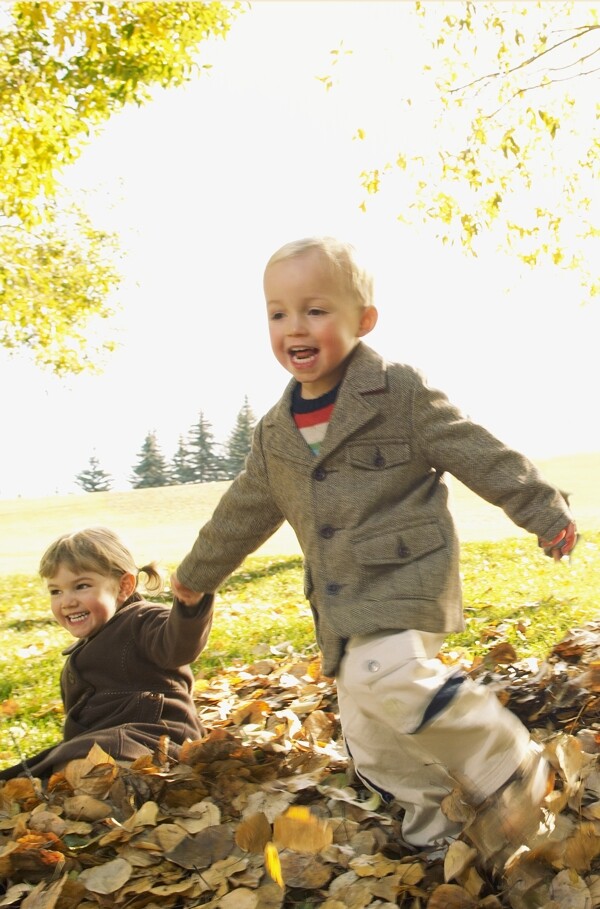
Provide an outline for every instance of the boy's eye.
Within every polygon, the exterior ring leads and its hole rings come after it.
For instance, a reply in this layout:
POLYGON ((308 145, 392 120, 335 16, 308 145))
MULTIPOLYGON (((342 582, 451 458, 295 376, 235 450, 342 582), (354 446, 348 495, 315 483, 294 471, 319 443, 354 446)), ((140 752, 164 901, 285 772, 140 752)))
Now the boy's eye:
POLYGON ((281 312, 272 312, 270 315, 270 319, 273 320, 280 320, 285 315, 281 312))
POLYGON ((49 589, 49 595, 52 596, 57 596, 60 592, 60 590, 52 588, 53 589, 49 589))
POLYGON ((309 315, 315 315, 319 316, 325 314, 325 310, 321 308, 316 307, 312 307, 309 311, 309 315))
POLYGON ((86 589, 90 586, 89 583, 85 582, 81 582, 76 585, 76 589, 86 589))

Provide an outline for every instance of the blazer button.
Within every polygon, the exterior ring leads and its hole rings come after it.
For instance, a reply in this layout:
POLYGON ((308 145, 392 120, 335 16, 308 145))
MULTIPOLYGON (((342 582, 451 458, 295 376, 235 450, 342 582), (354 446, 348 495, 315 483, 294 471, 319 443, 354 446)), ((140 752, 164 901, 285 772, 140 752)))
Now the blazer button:
POLYGON ((404 544, 400 544, 397 549, 397 554, 399 558, 407 558, 411 555, 409 547, 405 546, 404 544))
POLYGON ((332 526, 328 525, 324 525, 320 530, 320 536, 325 539, 330 539, 334 536, 335 530, 332 526))
POLYGON ((327 472, 323 467, 319 467, 314 469, 313 475, 314 479, 318 481, 322 481, 326 478, 327 472))
POLYGON ((331 582, 326 585, 326 592, 331 595, 336 595, 340 592, 341 588, 341 584, 335 582, 331 582))
POLYGON ((367 663, 367 668, 369 672, 374 673, 378 672, 380 669, 380 663, 376 660, 370 659, 367 663))

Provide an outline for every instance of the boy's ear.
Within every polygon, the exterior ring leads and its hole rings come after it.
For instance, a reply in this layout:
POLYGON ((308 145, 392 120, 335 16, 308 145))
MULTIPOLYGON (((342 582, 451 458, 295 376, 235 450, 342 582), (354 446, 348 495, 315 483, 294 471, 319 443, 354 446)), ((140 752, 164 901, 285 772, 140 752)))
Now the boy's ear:
POLYGON ((119 585, 118 597, 117 598, 120 605, 122 605, 132 594, 135 590, 137 581, 135 575, 126 571, 121 577, 119 585))
POLYGON ((357 336, 361 337, 367 334, 374 329, 378 319, 378 312, 375 306, 370 305, 362 310, 357 336))

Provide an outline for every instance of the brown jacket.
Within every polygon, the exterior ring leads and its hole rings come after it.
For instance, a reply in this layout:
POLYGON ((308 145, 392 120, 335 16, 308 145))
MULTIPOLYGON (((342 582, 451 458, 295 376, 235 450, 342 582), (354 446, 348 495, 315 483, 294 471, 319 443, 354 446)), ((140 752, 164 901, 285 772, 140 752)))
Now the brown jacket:
MULTIPOLYGON (((115 759, 129 761, 155 749, 161 736, 166 734, 171 740, 171 756, 176 757, 180 746, 187 739, 202 737, 203 729, 192 699, 193 675, 188 664, 198 656, 205 646, 212 622, 213 598, 207 595, 196 608, 186 608, 176 600, 171 608, 141 600, 126 603, 94 636, 74 642, 63 652, 68 656, 61 675, 61 692, 65 710, 64 741, 27 760, 27 767, 33 775, 41 776, 66 761, 85 757, 95 742, 115 759)), ((8 779, 23 772, 23 763, 0 772, 0 779, 8 779)))
POLYGON ((305 592, 311 603, 326 673, 334 674, 348 637, 387 630, 416 629, 432 632, 451 632, 464 628, 459 577, 459 545, 447 503, 448 491, 442 475, 448 471, 490 503, 500 506, 517 525, 545 539, 551 539, 572 520, 564 495, 544 481, 534 465, 462 415, 440 391, 428 387, 419 372, 410 366, 387 363, 361 341, 351 357, 319 455, 314 456, 294 424, 290 409, 294 381, 290 382, 280 401, 258 423, 245 471, 236 478, 176 572, 181 582, 193 590, 214 591, 247 554, 258 548, 286 518, 295 531, 305 558, 305 592))

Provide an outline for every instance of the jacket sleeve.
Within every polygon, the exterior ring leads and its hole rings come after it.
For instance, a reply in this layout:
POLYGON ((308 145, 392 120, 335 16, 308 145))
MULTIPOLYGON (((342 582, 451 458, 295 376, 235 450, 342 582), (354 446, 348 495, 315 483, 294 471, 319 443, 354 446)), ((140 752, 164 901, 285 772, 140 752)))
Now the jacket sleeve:
POLYGON ((177 576, 181 583, 192 590, 214 592, 233 571, 241 564, 245 557, 254 551, 272 535, 283 522, 284 516, 274 500, 270 487, 263 449, 263 420, 255 428, 251 451, 247 459, 245 467, 222 497, 209 521, 201 528, 193 547, 177 569, 177 576))
POLYGON ((505 445, 484 428, 468 419, 455 407, 441 391, 429 387, 422 377, 416 372, 412 412, 414 434, 419 443, 422 456, 441 473, 447 471, 485 500, 501 508, 514 523, 541 538, 552 539, 573 520, 565 495, 546 481, 536 467, 523 455, 505 445))
POLYGON ((214 596, 207 593, 196 607, 186 607, 175 599, 171 610, 155 604, 146 604, 136 613, 137 631, 134 636, 136 645, 145 656, 162 669, 175 669, 194 661, 205 647, 212 624, 214 596))

